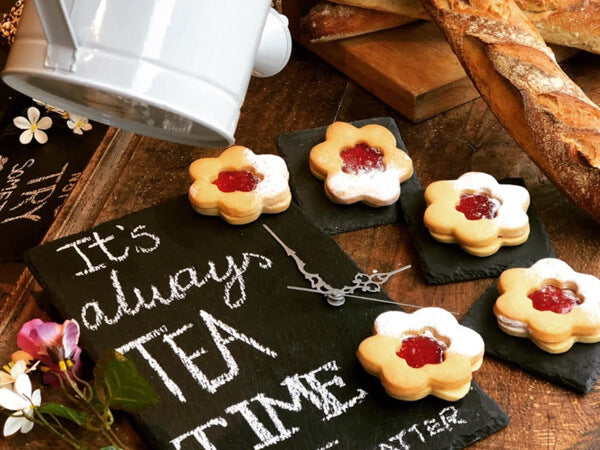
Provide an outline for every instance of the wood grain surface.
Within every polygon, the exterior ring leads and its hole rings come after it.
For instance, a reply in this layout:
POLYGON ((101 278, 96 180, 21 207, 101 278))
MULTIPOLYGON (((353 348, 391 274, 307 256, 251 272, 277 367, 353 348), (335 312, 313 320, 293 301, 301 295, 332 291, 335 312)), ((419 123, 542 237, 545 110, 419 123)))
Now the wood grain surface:
MULTIPOLYGON (((261 153, 277 153, 273 137, 280 133, 327 125, 336 120, 349 121, 379 116, 395 117, 423 185, 438 179, 455 178, 467 170, 487 171, 497 177, 521 177, 525 179, 558 254, 576 270, 600 275, 600 228, 563 198, 505 132, 481 100, 475 100, 419 124, 409 123, 389 107, 309 52, 296 45, 290 62, 283 72, 271 78, 252 80, 236 134, 237 142, 261 153)), ((48 234, 47 240, 72 233, 186 192, 189 185, 187 167, 195 158, 215 154, 219 151, 179 145, 111 130, 48 234)), ((600 397, 600 388, 584 397, 535 378, 497 360, 487 357, 475 377, 484 389, 512 417, 509 427, 477 444, 473 448, 490 449, 504 448, 525 449, 600 448, 600 424, 597 419, 600 397)), ((14 349, 16 333, 23 322, 34 317, 50 317, 59 320, 47 306, 47 300, 29 274, 20 267, 2 265, 0 281, 0 356, 5 360, 14 349)), ((400 223, 337 235, 335 241, 365 270, 390 270, 400 263, 418 265, 406 226, 400 223)), ((427 285, 418 270, 414 269, 392 279, 385 287, 389 295, 398 301, 424 306, 435 305, 463 314, 493 281, 489 279, 436 286, 427 285)), ((580 56, 569 61, 565 69, 595 102, 600 101, 600 57, 580 56)), ((0 439, 0 448, 61 448, 59 443, 36 428, 28 435, 0 439)), ((132 448, 147 448, 124 418, 117 428, 132 448)))
MULTIPOLYGON (((413 122, 418 122, 455 107, 480 96, 440 31, 433 22, 419 21, 391 29, 352 38, 322 43, 310 43, 297 27, 300 18, 316 2, 313 0, 283 0, 283 12, 290 18, 290 25, 293 35, 307 48, 325 60, 413 122)), ((565 60, 578 52, 577 50, 558 46, 552 47, 559 61, 565 60)))

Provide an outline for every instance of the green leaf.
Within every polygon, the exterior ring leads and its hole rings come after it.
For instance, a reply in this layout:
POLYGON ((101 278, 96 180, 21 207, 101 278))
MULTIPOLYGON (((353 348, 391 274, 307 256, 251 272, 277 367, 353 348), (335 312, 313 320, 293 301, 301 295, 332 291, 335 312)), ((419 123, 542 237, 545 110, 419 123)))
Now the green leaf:
POLYGON ((37 408, 37 412, 43 414, 49 414, 66 419, 80 426, 84 427, 88 424, 91 419, 89 415, 82 411, 68 407, 58 403, 45 403, 37 408))
POLYGON ((103 447, 99 450, 123 450, 118 447, 116 447, 112 445, 111 446, 103 447))
POLYGON ((111 408, 133 412, 157 402, 158 397, 152 385, 140 375, 133 363, 118 352, 112 350, 107 352, 99 358, 94 371, 95 378, 94 383, 97 393, 98 398, 111 408))

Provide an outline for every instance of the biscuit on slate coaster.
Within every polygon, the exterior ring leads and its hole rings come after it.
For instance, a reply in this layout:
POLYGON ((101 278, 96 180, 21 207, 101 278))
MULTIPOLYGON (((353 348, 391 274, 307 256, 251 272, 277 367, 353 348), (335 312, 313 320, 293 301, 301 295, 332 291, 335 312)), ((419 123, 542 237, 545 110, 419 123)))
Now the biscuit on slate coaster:
MULTIPOLYGON (((290 174, 290 183, 294 199, 304 212, 320 229, 329 234, 334 234, 386 224, 394 223, 403 218, 399 203, 384 207, 376 208, 370 207, 362 203, 343 205, 333 203, 326 197, 324 189, 324 181, 317 179, 311 172, 309 164, 309 155, 312 147, 324 141, 327 127, 304 130, 277 136, 276 143, 282 155, 286 160, 290 174)), ((397 147, 406 152, 406 148, 395 122, 391 117, 383 117, 350 122, 355 128, 370 124, 377 124, 385 127, 394 134, 397 142, 397 147)), ((417 176, 414 172, 412 177, 401 185, 400 199, 407 193, 419 191, 421 187, 417 176)))
MULTIPOLYGON (((412 238, 412 242, 418 253, 420 260, 420 266, 425 279, 432 284, 441 284, 497 276, 508 267, 515 264, 522 266, 529 266, 538 260, 547 257, 556 256, 544 226, 533 203, 529 207, 528 212, 530 227, 530 234, 528 240, 523 244, 511 247, 501 247, 496 254, 486 257, 479 257, 471 255, 460 248, 459 244, 448 244, 437 241, 430 234, 423 221, 423 217, 426 207, 423 190, 408 192, 400 196, 400 203, 412 238)), ((499 183, 507 183, 525 186, 523 179, 502 179, 499 183)))
POLYGON ((577 343, 567 352, 560 354, 551 354, 542 350, 527 338, 514 337, 503 332, 499 327, 493 311, 494 304, 499 296, 496 281, 474 304, 460 322, 477 331, 484 339, 487 353, 493 356, 509 362, 526 371, 559 385, 561 385, 580 393, 588 393, 594 386, 600 374, 600 343, 592 344, 577 343))

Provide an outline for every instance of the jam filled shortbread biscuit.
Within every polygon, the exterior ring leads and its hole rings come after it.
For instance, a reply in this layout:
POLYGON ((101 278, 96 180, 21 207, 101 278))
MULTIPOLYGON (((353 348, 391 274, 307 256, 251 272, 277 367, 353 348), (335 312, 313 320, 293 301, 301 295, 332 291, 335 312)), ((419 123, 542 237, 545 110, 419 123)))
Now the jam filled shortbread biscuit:
POLYGON ((366 371, 380 379, 383 386, 389 395, 401 400, 411 401, 418 400, 430 394, 449 401, 455 401, 464 397, 469 391, 473 372, 481 366, 484 352, 484 342, 478 333, 458 323, 452 314, 441 308, 430 307, 419 310, 411 314, 395 311, 386 312, 377 317, 374 328, 374 336, 369 337, 360 344, 357 354, 359 360, 366 371))
POLYGON ((219 215, 230 224, 241 225, 254 221, 263 213, 280 213, 290 206, 291 195, 288 183, 289 174, 285 163, 281 157, 274 155, 257 155, 243 146, 234 146, 225 150, 219 157, 198 159, 191 164, 189 171, 194 182, 189 190, 189 199, 194 210, 201 214, 214 216, 219 215))
POLYGON ((410 178, 413 172, 412 162, 405 152, 397 148, 394 135, 386 128, 380 125, 372 124, 357 128, 345 122, 336 122, 328 127, 325 141, 312 148, 310 154, 310 169, 317 178, 325 181, 325 193, 332 202, 342 204, 351 204, 361 201, 370 206, 378 207, 393 204, 398 200, 400 193, 400 183, 410 178))
POLYGON ((526 189, 520 186, 499 183, 490 175, 478 172, 469 172, 454 180, 437 181, 429 185, 425 192, 425 199, 428 206, 424 215, 424 223, 433 237, 440 242, 449 243, 457 243, 470 254, 483 257, 496 253, 501 246, 511 246, 523 244, 528 238, 530 229, 527 211, 530 201, 529 194, 526 189))
POLYGON ((564 262, 553 258, 547 258, 539 261, 529 268, 517 268, 504 271, 499 278, 498 287, 501 295, 495 303, 494 310, 499 326, 504 332, 514 336, 530 338, 538 347, 550 353, 562 353, 568 351, 575 342, 592 343, 600 342, 600 280, 592 275, 577 273, 564 262))

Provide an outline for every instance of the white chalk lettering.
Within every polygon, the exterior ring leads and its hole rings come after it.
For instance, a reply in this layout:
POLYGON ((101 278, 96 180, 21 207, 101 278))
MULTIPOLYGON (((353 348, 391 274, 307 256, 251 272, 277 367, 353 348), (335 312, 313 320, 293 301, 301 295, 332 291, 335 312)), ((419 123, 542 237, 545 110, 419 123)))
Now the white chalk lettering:
POLYGON ((55 250, 58 252, 71 248, 73 248, 76 252, 79 255, 86 265, 86 269, 80 271, 75 274, 76 276, 80 276, 95 272, 102 269, 107 266, 103 263, 94 265, 88 257, 83 251, 80 246, 92 240, 90 237, 84 237, 75 241, 62 246, 55 250))
POLYGON ((97 232, 93 232, 92 237, 93 235, 94 243, 89 245, 88 248, 93 248, 98 246, 108 258, 111 261, 115 261, 120 262, 125 260, 129 254, 129 247, 127 246, 122 254, 116 257, 108 248, 105 244, 113 240, 114 240, 114 235, 110 235, 104 238, 100 237, 100 236, 97 232))
POLYGON ((281 384, 286 387, 290 400, 286 401, 269 397, 264 394, 260 393, 249 401, 244 401, 230 407, 225 411, 229 414, 240 413, 255 434, 261 441, 254 446, 254 450, 259 450, 286 440, 300 430, 296 427, 287 428, 280 419, 276 409, 293 412, 300 412, 303 408, 302 399, 307 400, 324 414, 323 420, 327 421, 346 412, 350 408, 361 402, 367 395, 366 391, 357 388, 355 396, 344 402, 336 398, 328 389, 332 385, 340 387, 346 386, 343 380, 337 374, 325 382, 319 382, 315 375, 326 372, 340 371, 336 361, 331 361, 306 374, 286 377, 281 384), (276 430, 277 435, 270 431, 249 408, 251 403, 260 405, 267 414, 276 430))
POLYGON ((213 340, 226 364, 228 371, 215 378, 210 380, 200 371, 196 373, 196 379, 202 388, 214 394, 219 387, 227 383, 237 376, 239 372, 239 368, 233 356, 227 346, 234 341, 240 341, 273 358, 277 358, 277 353, 267 347, 262 345, 252 338, 244 334, 239 332, 232 327, 217 319, 204 310, 200 310, 200 315, 209 331, 213 340), (229 337, 225 337, 220 332, 224 332, 229 337))
MULTIPOLYGON (((72 247, 81 258, 85 264, 86 268, 75 273, 76 276, 84 276, 107 267, 106 262, 123 262, 130 256, 130 246, 122 243, 122 238, 118 240, 119 249, 109 249, 107 244, 115 239, 116 236, 112 233, 102 237, 96 230, 90 236, 86 236, 74 242, 65 245, 57 249, 56 253, 72 247), (106 260, 97 264, 92 264, 92 257, 89 255, 94 253, 89 251, 99 247, 100 252, 95 251, 96 261, 99 257, 106 260), (83 244, 86 244, 86 252, 83 244)), ((127 233, 126 239, 130 239, 137 244, 136 240, 141 239, 144 245, 135 245, 134 249, 136 253, 150 253, 157 249, 160 244, 160 239, 155 235, 146 231, 144 225, 137 225, 131 232, 127 233), (146 242, 149 238, 152 242, 151 246, 146 242)), ((113 226, 122 234, 126 232, 126 228, 120 225, 113 226)))
POLYGON ((405 450, 411 448, 402 443, 403 447, 402 449, 386 443, 380 443, 378 447, 379 450, 405 450))
MULTIPOLYGON (((0 205, 0 211, 2 211, 8 202, 9 197, 10 197, 18 186, 21 178, 25 174, 25 169, 29 167, 35 163, 35 159, 30 159, 21 165, 15 164, 11 169, 7 176, 6 181, 0 190, 0 199, 5 201, 0 205)), ((3 166, 7 161, 6 159, 3 163, 3 166)))
MULTIPOLYGON (((271 433, 252 411, 249 408, 249 401, 243 401, 229 407, 225 411, 226 413, 231 414, 239 413, 246 421, 252 430, 259 439, 261 443, 254 446, 255 450, 259 445, 261 449, 265 446, 280 442, 282 438, 271 433)), ((298 429, 294 430, 298 432, 298 429)))
POLYGON ((149 239, 153 242, 152 246, 148 247, 144 247, 136 245, 134 250, 138 253, 150 253, 157 249, 160 244, 160 240, 157 236, 147 232, 143 231, 147 227, 144 225, 140 225, 135 227, 131 233, 132 239, 136 240, 136 239, 144 237, 149 239))
POLYGON ((36 178, 28 181, 26 185, 31 185, 41 183, 50 180, 54 180, 52 185, 24 192, 20 196, 25 198, 19 203, 11 208, 10 211, 14 211, 28 204, 32 205, 33 208, 19 215, 7 218, 1 222, 6 223, 23 219, 29 220, 36 222, 40 220, 41 216, 35 213, 46 205, 47 201, 51 198, 67 168, 69 164, 67 162, 60 172, 45 176, 36 178))
POLYGON ((429 433, 430 436, 434 436, 439 433, 445 431, 445 428, 435 419, 428 419, 423 422, 423 424, 426 428, 429 433))
POLYGON ((445 428, 449 431, 453 429, 450 425, 451 424, 459 425, 468 423, 466 422, 468 421, 458 418, 458 409, 453 406, 450 406, 443 409, 439 414, 440 418, 444 424, 445 428))
MULTIPOLYGON (((299 427, 287 427, 277 413, 276 409, 292 412, 300 412, 303 408, 302 399, 306 400, 323 413, 323 421, 327 420, 328 413, 323 401, 323 387, 331 384, 325 383, 318 387, 314 382, 316 374, 339 370, 336 361, 330 361, 316 369, 304 374, 298 374, 286 377, 280 384, 288 389, 289 400, 275 399, 260 393, 249 400, 243 400, 226 408, 225 411, 228 415, 241 417, 260 441, 253 448, 257 450, 279 443, 289 438, 299 431, 299 427), (251 410, 259 405, 273 423, 268 426, 260 420, 256 413, 251 410), (306 381, 311 379, 311 383, 306 381)), ((210 427, 215 426, 228 427, 227 421, 220 416, 175 438, 171 442, 176 449, 180 449, 183 441, 193 436, 205 449, 214 449, 215 447, 203 431, 210 427)), ((367 393, 357 388, 356 394, 353 398, 344 402, 338 400, 339 404, 357 405, 356 398, 363 398, 367 393)), ((339 440, 334 440, 321 447, 323 450, 331 448, 339 444, 339 440)), ((342 381, 333 383, 337 386, 346 384, 342 381)), ((229 423, 237 428, 237 423, 229 423)), ((244 447, 251 444, 245 441, 244 447)), ((334 379, 337 375, 330 378, 334 379)))
POLYGON ((420 424, 415 424, 402 430, 384 443, 378 443, 378 450, 408 450, 412 446, 411 442, 419 444, 419 445, 428 443, 425 434, 420 430, 419 426, 424 427, 430 435, 427 437, 432 437, 446 431, 450 431, 454 428, 451 425, 467 424, 467 421, 458 417, 458 409, 452 405, 439 411, 438 417, 426 419, 420 424), (400 449, 394 446, 400 444, 400 449), (388 443, 393 443, 394 445, 388 443))
POLYGON ((322 446, 317 449, 319 450, 327 450, 339 445, 339 440, 336 439, 336 440, 329 442, 322 446))
POLYGON ((182 441, 186 439, 192 435, 196 440, 202 447, 205 450, 216 450, 216 447, 212 444, 204 431, 209 428, 216 426, 227 427, 227 423, 225 419, 219 417, 214 419, 213 419, 202 425, 186 433, 185 433, 170 441, 173 446, 177 449, 180 450, 182 441))
POLYGON ((137 350, 148 363, 149 365, 157 374, 169 391, 182 402, 185 403, 186 399, 178 385, 170 378, 162 367, 158 362, 147 350, 143 345, 158 337, 168 331, 164 325, 159 328, 151 331, 140 337, 116 349, 117 352, 124 354, 133 349, 137 350))
MULTIPOLYGON (((111 272, 111 281, 115 292, 116 310, 112 315, 108 315, 100 306, 99 302, 92 300, 82 305, 81 318, 84 326, 91 330, 96 330, 102 325, 112 325, 118 322, 124 314, 132 316, 138 314, 141 308, 151 309, 160 304, 168 307, 172 302, 184 300, 192 288, 201 288, 211 280, 220 283, 224 283, 223 300, 229 307, 234 308, 242 306, 246 300, 246 293, 244 276, 252 260, 257 260, 259 268, 266 269, 272 266, 271 260, 261 255, 249 253, 242 253, 242 262, 239 266, 230 255, 226 257, 228 268, 224 275, 219 275, 215 265, 212 261, 208 262, 208 271, 200 281, 195 268, 190 267, 182 269, 168 277, 169 295, 164 297, 155 285, 151 285, 152 301, 146 301, 139 287, 133 287, 133 292, 137 299, 136 307, 129 307, 125 293, 119 278, 118 272, 114 268, 111 272), (231 290, 234 286, 238 286, 238 298, 231 303, 231 290), (93 313, 93 319, 88 316, 93 313)), ((73 247, 84 260, 88 267, 85 271, 98 270, 98 266, 92 266, 91 261, 82 252, 79 245, 86 242, 92 238, 84 238, 59 248, 58 251, 73 247)))
POLYGON ((29 180, 26 185, 30 185, 34 184, 53 179, 54 178, 55 179, 54 184, 59 183, 62 178, 69 164, 70 163, 65 163, 65 164, 61 170, 61 171, 56 173, 45 176, 44 176, 29 180))

